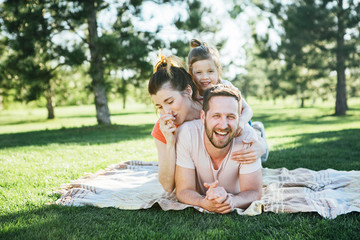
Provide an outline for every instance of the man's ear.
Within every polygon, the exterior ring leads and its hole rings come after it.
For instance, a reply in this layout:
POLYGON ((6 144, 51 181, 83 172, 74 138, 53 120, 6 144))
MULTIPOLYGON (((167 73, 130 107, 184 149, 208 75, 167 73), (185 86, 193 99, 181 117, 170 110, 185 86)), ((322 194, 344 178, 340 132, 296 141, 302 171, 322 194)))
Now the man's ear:
POLYGON ((204 125, 205 123, 205 114, 204 110, 201 110, 200 117, 201 120, 204 125))
POLYGON ((186 91, 187 94, 191 99, 193 91, 190 85, 188 84, 185 91, 186 91))

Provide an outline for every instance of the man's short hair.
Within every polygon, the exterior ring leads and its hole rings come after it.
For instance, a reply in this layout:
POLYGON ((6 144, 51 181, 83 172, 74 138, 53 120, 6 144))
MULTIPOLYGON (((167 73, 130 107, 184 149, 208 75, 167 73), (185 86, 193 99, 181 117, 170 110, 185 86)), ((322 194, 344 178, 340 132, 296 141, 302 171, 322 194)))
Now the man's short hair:
POLYGON ((218 84, 206 90, 204 94, 203 103, 203 109, 206 114, 209 109, 209 102, 212 97, 219 96, 227 96, 234 97, 238 103, 239 105, 239 115, 242 108, 241 97, 241 92, 236 88, 230 85, 218 84))

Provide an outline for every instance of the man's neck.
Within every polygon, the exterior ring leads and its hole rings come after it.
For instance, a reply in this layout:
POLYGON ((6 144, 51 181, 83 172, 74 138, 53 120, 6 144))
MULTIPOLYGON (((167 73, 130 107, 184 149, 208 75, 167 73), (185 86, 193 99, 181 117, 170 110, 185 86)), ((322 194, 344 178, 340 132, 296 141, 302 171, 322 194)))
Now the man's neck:
POLYGON ((218 148, 214 147, 210 141, 207 137, 205 131, 204 133, 204 143, 206 150, 208 153, 210 157, 213 164, 215 170, 217 170, 218 169, 230 150, 231 144, 233 143, 229 143, 226 147, 222 148, 218 148))

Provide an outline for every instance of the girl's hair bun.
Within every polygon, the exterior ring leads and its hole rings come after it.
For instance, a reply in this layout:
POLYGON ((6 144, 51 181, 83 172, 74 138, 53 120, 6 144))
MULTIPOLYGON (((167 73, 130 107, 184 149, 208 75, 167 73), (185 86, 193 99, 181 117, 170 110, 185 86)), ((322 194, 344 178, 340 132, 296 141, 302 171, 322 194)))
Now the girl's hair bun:
POLYGON ((199 41, 201 40, 196 39, 192 39, 190 43, 190 45, 192 48, 201 47, 201 46, 203 47, 207 47, 207 44, 204 42, 199 41))

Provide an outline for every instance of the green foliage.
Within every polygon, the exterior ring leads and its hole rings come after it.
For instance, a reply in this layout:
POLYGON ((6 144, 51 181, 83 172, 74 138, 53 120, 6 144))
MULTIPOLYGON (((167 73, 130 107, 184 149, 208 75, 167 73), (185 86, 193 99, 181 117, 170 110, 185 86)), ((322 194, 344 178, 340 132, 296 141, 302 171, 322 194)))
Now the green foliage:
POLYGON ((205 6, 200 0, 186 0, 186 9, 188 17, 185 20, 180 17, 173 23, 178 29, 184 33, 176 40, 170 43, 170 48, 175 51, 177 56, 183 59, 187 62, 187 58, 188 54, 191 49, 190 44, 191 39, 196 38, 205 41, 201 38, 207 34, 213 34, 219 30, 219 22, 214 20, 215 19, 209 18, 214 22, 205 21, 203 20, 207 16, 211 15, 211 11, 209 7, 205 6))
MULTIPOLYGON (((58 119, 44 121, 45 109, 6 110, 0 113, 0 238, 5 239, 136 239, 302 239, 310 238, 325 239, 355 239, 360 229, 360 213, 352 213, 339 216, 334 220, 323 219, 316 213, 279 214, 265 213, 258 216, 241 216, 235 213, 223 215, 201 213, 194 209, 188 209, 180 211, 163 211, 157 206, 144 210, 122 210, 111 208, 47 206, 59 197, 52 193, 61 185, 83 176, 90 172, 94 172, 121 161, 132 160, 156 161, 157 157, 155 146, 150 133, 157 118, 152 107, 134 104, 122 111, 120 103, 111 103, 113 126, 96 126, 94 106, 58 107, 58 119)), ((359 160, 360 108, 350 110, 348 116, 338 117, 330 116, 333 107, 327 103, 301 109, 294 108, 295 104, 289 100, 285 102, 279 101, 277 105, 262 101, 256 101, 250 98, 248 101, 254 110, 254 119, 262 121, 265 125, 268 141, 270 145, 270 157, 263 167, 274 168, 285 167, 289 169, 304 167, 316 170, 331 168, 339 170, 360 170, 359 160)), ((350 99, 351 105, 359 106, 360 99, 350 99)))
POLYGON ((359 50, 357 46, 359 43, 359 29, 360 19, 355 11, 360 8, 360 3, 350 1, 346 6, 342 4, 342 1, 321 1, 306 0, 302 1, 292 1, 288 2, 278 1, 270 1, 263 3, 256 2, 255 4, 263 11, 272 14, 270 18, 270 27, 280 35, 281 39, 280 45, 275 49, 269 45, 269 35, 262 37, 255 34, 254 38, 261 52, 259 56, 267 60, 269 63, 277 60, 279 64, 277 68, 279 70, 277 78, 281 79, 279 84, 272 85, 271 76, 274 76, 272 72, 267 73, 271 88, 275 91, 275 87, 285 94, 295 94, 302 100, 312 97, 322 97, 324 100, 328 98, 329 92, 337 93, 337 105, 341 99, 346 101, 345 80, 345 68, 349 69, 358 68, 359 56, 359 50), (337 73, 337 85, 335 84, 331 75, 335 70, 337 73), (281 30, 273 26, 275 21, 279 22, 281 26, 281 30), (321 87, 327 92, 318 89, 321 87))

